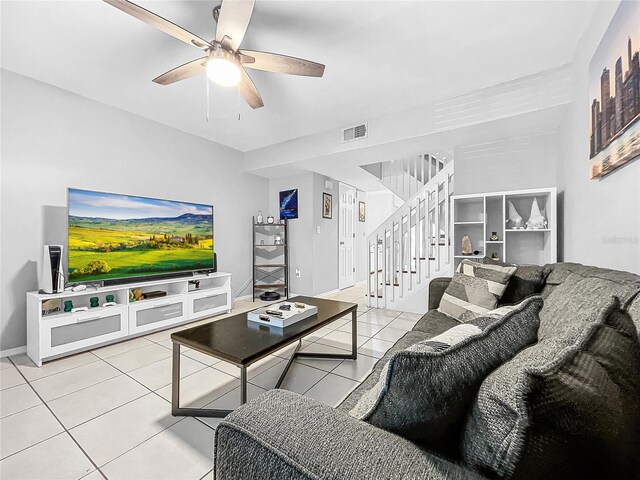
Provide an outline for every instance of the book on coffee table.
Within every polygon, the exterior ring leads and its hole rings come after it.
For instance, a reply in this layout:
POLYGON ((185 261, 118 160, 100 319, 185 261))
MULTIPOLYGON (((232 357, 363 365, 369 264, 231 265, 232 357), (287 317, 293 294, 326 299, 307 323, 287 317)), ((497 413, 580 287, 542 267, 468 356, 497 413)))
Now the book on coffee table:
POLYGON ((262 307, 247 313, 248 320, 266 325, 271 325, 283 328, 310 317, 318 313, 318 309, 315 305, 304 304, 303 308, 296 307, 293 302, 283 302, 275 303, 265 307, 262 307), (289 306, 289 309, 280 309, 281 305, 289 306))

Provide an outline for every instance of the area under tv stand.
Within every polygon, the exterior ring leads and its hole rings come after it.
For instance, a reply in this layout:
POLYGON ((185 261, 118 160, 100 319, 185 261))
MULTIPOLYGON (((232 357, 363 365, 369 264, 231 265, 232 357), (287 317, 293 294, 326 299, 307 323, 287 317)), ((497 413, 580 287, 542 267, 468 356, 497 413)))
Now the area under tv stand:
POLYGON ((107 286, 95 288, 91 287, 79 292, 69 291, 53 294, 27 293, 27 354, 34 363, 39 366, 46 361, 188 323, 208 317, 230 312, 233 307, 230 273, 216 272, 183 277, 107 286), (135 301, 129 301, 130 291, 138 288, 144 291, 161 290, 166 292, 166 296, 135 301), (62 311, 65 301, 71 301, 74 307, 89 307, 87 311, 69 312, 62 311), (113 295, 116 305, 103 307, 107 295, 113 295), (46 312, 51 307, 50 300, 60 303, 60 311, 46 312), (100 307, 90 307, 90 297, 98 297, 100 307), (189 282, 199 280, 199 289, 189 282))

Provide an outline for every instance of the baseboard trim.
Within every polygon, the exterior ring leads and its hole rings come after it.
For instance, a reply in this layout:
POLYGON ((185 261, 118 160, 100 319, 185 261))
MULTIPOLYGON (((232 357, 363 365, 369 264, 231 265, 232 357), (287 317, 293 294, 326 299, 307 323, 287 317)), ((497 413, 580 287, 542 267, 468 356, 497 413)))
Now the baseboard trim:
POLYGON ((10 349, 0 350, 0 358, 26 353, 27 349, 26 345, 21 347, 18 347, 10 349))

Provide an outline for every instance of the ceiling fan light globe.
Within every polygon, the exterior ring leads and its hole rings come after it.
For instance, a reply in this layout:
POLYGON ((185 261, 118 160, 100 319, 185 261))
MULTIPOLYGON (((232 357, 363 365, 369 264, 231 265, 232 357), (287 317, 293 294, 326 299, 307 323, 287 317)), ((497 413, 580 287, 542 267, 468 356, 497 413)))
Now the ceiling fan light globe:
POLYGON ((238 65, 234 62, 222 56, 211 56, 207 62, 206 67, 206 71, 208 78, 218 85, 229 87, 236 86, 240 81, 240 73, 238 65))

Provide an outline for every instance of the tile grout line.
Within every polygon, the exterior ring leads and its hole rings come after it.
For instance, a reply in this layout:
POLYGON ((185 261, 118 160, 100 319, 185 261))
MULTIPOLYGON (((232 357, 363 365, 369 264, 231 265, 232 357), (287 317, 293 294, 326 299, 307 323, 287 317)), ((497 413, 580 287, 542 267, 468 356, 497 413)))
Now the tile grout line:
MULTIPOLYGON (((44 406, 45 406, 60 425, 63 429, 65 431, 60 433, 66 433, 78 447, 81 451, 100 474, 106 479, 106 477, 92 458, 88 454, 78 441, 60 420, 58 417, 40 395, 19 370, 18 370, 34 393, 40 400, 44 406)), ((15 365, 13 366, 17 368, 15 364, 10 357, 10 361, 15 365)), ((20 451, 27 450, 24 449, 20 451)), ((87 472, 88 474, 92 472, 87 472)))

